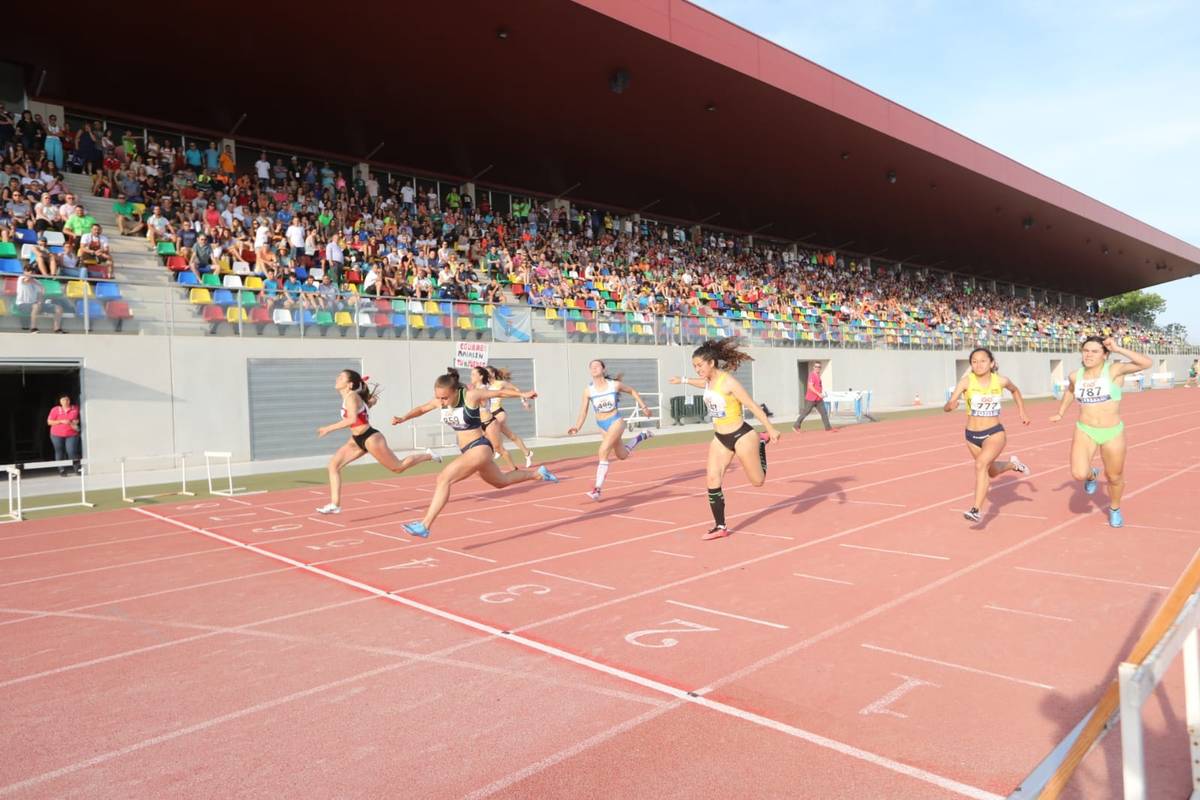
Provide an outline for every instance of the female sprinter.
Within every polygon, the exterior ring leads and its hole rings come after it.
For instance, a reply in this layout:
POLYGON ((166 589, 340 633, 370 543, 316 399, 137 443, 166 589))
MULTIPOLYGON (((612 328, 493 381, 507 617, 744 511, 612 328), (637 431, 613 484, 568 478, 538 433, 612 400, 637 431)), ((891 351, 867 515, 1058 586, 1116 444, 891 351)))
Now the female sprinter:
MULTIPOLYGON (((533 459, 533 451, 528 448, 520 437, 507 426, 507 412, 502 406, 502 399, 498 396, 488 401, 481 409, 483 429, 495 452, 495 458, 499 458, 510 470, 517 468, 507 451, 503 446, 503 437, 507 436, 525 455, 525 469, 531 468, 533 459)), ((474 367, 471 374, 473 388, 494 390, 509 389, 520 391, 515 385, 510 382, 511 375, 509 371, 496 367, 474 367)), ((522 405, 528 410, 528 401, 522 398, 522 405)))
POLYGON ((978 347, 969 355, 970 371, 961 378, 943 409, 949 413, 957 407, 960 396, 966 396, 968 417, 965 435, 968 449, 975 463, 975 492, 973 505, 963 516, 971 522, 981 522, 980 511, 986 498, 990 481, 1007 471, 1029 474, 1029 468, 1014 455, 1005 463, 998 465, 997 461, 1006 444, 1005 428, 999 421, 1003 391, 1007 389, 1012 395, 1023 425, 1029 425, 1030 421, 1025 412, 1022 395, 1014 383, 996 372, 997 367, 992 353, 988 348, 978 347))
POLYGON ((739 349, 736 339, 709 340, 693 352, 692 363, 699 379, 671 378, 670 384, 684 384, 704 389, 704 400, 713 423, 715 438, 710 445, 707 463, 707 480, 708 498, 714 519, 714 527, 701 538, 708 540, 722 538, 732 534, 725 522, 725 506, 722 485, 724 472, 736 456, 750 484, 757 487, 764 483, 767 469, 766 444, 777 442, 780 435, 768 418, 731 373, 743 362, 753 359, 739 349), (748 409, 766 429, 765 437, 747 436, 755 431, 744 419, 743 408, 748 409))
POLYGON ((1077 480, 1083 480, 1086 494, 1095 493, 1099 469, 1089 467, 1098 448, 1108 482, 1110 526, 1118 528, 1124 525, 1120 505, 1125 486, 1123 471, 1126 453, 1124 426, 1119 416, 1119 407, 1125 375, 1150 368, 1153 362, 1147 356, 1119 347, 1111 337, 1089 336, 1084 341, 1081 349, 1083 366, 1069 378, 1069 392, 1065 392, 1057 413, 1049 419, 1053 422, 1060 421, 1073 398, 1080 403, 1080 412, 1070 451, 1070 465, 1072 476, 1077 480), (1131 361, 1110 364, 1106 358, 1110 352, 1124 356, 1131 361))
POLYGON ((443 422, 455 431, 461 455, 439 473, 433 497, 423 520, 403 524, 404 529, 412 535, 424 538, 429 536, 431 526, 447 502, 452 484, 476 474, 492 486, 499 488, 534 479, 552 482, 559 480, 543 465, 536 472, 519 469, 504 473, 493 463, 491 443, 482 431, 481 405, 494 397, 502 397, 531 399, 537 396, 536 391, 520 392, 514 389, 478 389, 461 384, 457 369, 449 368, 445 374, 435 380, 434 399, 409 411, 402 417, 393 417, 392 424, 397 425, 440 408, 443 422))
POLYGON ((319 438, 339 429, 350 428, 351 439, 335 452, 328 465, 330 492, 330 503, 316 510, 323 514, 340 514, 341 469, 369 452, 383 466, 395 473, 401 473, 418 464, 432 460, 441 461, 431 450, 399 460, 391 450, 383 434, 369 425, 369 408, 375 405, 378 392, 369 388, 367 384, 368 376, 362 376, 354 370, 344 370, 336 377, 335 387, 342 396, 341 421, 318 429, 319 438))
POLYGON ((595 413, 596 422, 603 434, 598 453, 595 488, 586 495, 594 501, 601 500, 601 492, 609 467, 609 455, 615 455, 618 460, 626 460, 640 444, 653 436, 653 431, 648 429, 640 432, 627 447, 621 440, 626 428, 626 421, 619 413, 620 393, 627 393, 631 395, 643 414, 649 418, 651 412, 637 391, 621 382, 619 374, 616 378, 609 377, 603 360, 595 359, 589 363, 591 381, 584 391, 582 403, 575 425, 568 429, 568 435, 574 436, 583 425, 590 404, 595 413))

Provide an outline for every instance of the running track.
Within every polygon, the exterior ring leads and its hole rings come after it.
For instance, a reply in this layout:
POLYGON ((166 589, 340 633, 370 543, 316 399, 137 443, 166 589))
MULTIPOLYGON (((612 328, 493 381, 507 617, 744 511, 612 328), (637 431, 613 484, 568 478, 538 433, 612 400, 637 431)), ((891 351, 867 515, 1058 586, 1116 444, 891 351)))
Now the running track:
MULTIPOLYGON (((433 480, 428 476, 349 485, 341 517, 318 517, 323 487, 35 521, 0 528, 0 736, 0 797, 382 797, 444 798, 613 797, 993 798, 1007 796, 1093 704, 1120 659, 1200 543, 1193 498, 1200 483, 1200 398, 1189 391, 1130 394, 1123 405, 1130 443, 1125 530, 1107 528, 1103 492, 1088 498, 1066 475, 1070 425, 1045 423, 1046 405, 1028 430, 1009 425, 1009 447, 1033 467, 1033 477, 995 483, 983 525, 961 519, 972 485, 958 413, 823 433, 790 434, 772 450, 768 484, 752 490, 735 469, 725 483, 733 537, 701 543, 710 521, 703 485, 704 444, 645 450, 613 468, 603 504, 586 500, 595 459, 558 462, 562 483, 493 491, 475 479, 461 483, 429 541, 411 541, 399 524, 422 513, 433 480)), ((1153 796, 1187 796, 1189 781, 1178 665, 1145 711, 1153 796)), ((1072 788, 1075 797, 1119 797, 1119 737, 1112 735, 1086 761, 1072 788)))

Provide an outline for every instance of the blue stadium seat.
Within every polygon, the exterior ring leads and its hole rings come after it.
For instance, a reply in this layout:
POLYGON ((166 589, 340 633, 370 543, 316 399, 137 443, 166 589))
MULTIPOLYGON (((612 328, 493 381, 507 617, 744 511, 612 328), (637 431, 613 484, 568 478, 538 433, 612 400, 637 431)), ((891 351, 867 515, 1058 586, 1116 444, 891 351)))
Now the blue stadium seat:
POLYGON ((22 268, 19 260, 14 258, 2 258, 0 261, 0 273, 5 274, 22 274, 22 268))

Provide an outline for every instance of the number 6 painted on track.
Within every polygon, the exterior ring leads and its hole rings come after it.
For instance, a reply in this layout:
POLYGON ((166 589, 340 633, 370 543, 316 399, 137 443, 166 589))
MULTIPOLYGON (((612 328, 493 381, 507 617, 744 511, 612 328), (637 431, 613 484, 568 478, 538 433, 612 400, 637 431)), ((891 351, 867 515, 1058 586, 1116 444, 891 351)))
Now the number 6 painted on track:
POLYGON ((509 587, 503 591, 486 593, 480 596, 480 600, 487 603, 499 604, 512 602, 522 594, 543 595, 551 592, 551 588, 542 585, 528 584, 522 584, 509 587))
POLYGON ((641 630, 629 634, 624 637, 627 642, 634 645, 650 648, 668 648, 678 646, 679 640, 668 637, 663 637, 658 644, 639 641, 642 637, 659 634, 676 633, 690 633, 715 632, 720 629, 680 619, 672 619, 658 624, 666 626, 678 625, 683 627, 669 627, 641 630))

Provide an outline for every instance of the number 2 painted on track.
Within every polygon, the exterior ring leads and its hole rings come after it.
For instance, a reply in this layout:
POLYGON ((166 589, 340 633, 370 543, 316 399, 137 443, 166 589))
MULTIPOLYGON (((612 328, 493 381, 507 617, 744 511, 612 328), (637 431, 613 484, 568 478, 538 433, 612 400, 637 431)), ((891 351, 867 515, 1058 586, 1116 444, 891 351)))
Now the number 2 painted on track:
POLYGON ((678 627, 668 627, 640 630, 629 634, 624 637, 627 642, 634 645, 650 648, 667 648, 674 647, 679 644, 679 640, 671 637, 660 635, 674 633, 698 633, 715 632, 720 629, 680 619, 672 619, 658 624, 665 626, 680 626, 678 627), (657 636, 661 637, 657 643, 641 641, 642 637, 657 636))
POLYGON ((252 529, 252 533, 269 533, 290 531, 299 529, 303 526, 298 523, 281 523, 267 527, 261 527, 252 529))
POLYGON ((482 594, 479 599, 487 603, 499 604, 512 602, 520 596, 525 594, 538 595, 544 595, 551 592, 550 588, 542 585, 528 584, 522 584, 509 587, 503 591, 493 592, 482 594))

